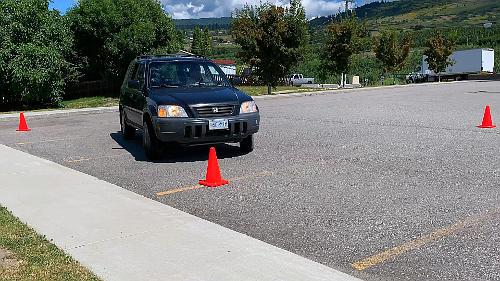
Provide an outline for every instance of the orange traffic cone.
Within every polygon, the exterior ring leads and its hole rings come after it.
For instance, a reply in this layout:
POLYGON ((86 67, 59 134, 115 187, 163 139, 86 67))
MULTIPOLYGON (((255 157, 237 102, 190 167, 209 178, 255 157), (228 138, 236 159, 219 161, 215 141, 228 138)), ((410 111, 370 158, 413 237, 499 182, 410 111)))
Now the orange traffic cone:
POLYGON ((28 126, 23 112, 20 113, 19 125, 17 131, 29 131, 31 130, 28 126))
POLYGON ((208 163, 206 178, 206 180, 200 180, 198 184, 203 185, 209 187, 216 187, 228 184, 230 182, 222 178, 221 175, 217 158, 216 151, 214 147, 210 148, 208 163))
POLYGON ((477 127, 482 128, 496 128, 496 125, 493 124, 492 121, 490 109, 490 107, 488 104, 485 109, 484 116, 482 122, 482 124, 477 126, 477 127))

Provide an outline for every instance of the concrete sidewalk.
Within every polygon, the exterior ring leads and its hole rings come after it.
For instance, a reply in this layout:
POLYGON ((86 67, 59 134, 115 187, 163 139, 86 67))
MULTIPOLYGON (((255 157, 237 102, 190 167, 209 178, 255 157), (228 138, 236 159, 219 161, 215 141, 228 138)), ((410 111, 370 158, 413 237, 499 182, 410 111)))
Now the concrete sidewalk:
POLYGON ((46 237, 105 280, 167 280, 171 281, 184 280, 242 281, 247 280, 263 281, 268 280, 304 281, 321 280, 360 280, 348 275, 260 241, 162 204, 93 177, 70 169, 49 161, 0 145, 0 204, 6 207, 24 222, 46 237))

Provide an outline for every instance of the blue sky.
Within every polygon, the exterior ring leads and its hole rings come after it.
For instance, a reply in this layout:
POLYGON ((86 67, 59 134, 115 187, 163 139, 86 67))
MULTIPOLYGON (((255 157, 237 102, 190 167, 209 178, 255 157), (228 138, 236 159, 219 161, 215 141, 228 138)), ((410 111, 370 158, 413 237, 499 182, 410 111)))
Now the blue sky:
POLYGON ((71 0, 52 0, 53 2, 49 4, 49 7, 60 11, 63 13, 64 13, 77 1, 71 0))
MULTIPOLYGON (((189 18, 212 17, 230 16, 232 11, 236 8, 241 8, 245 3, 252 4, 259 4, 260 0, 161 0, 165 10, 175 18, 189 18)), ((306 9, 307 15, 310 18, 314 17, 334 14, 344 7, 344 2, 340 0, 301 0, 306 9)), ((51 8, 56 9, 64 13, 72 6, 76 4, 77 0, 51 0, 53 1, 50 5, 51 8)), ((267 0, 272 3, 279 5, 284 5, 290 2, 287 0, 267 0)), ((372 2, 375 0, 356 0, 356 5, 362 5, 366 3, 372 2)))

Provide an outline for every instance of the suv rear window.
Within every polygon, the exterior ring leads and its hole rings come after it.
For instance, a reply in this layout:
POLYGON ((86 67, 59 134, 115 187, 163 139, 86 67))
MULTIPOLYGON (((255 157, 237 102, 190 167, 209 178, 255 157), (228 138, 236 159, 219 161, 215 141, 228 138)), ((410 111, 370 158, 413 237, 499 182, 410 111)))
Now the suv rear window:
POLYGON ((218 87, 216 86, 225 87, 230 86, 226 79, 225 75, 215 64, 208 62, 176 61, 171 62, 151 62, 149 66, 150 72, 150 83, 151 87, 218 87))

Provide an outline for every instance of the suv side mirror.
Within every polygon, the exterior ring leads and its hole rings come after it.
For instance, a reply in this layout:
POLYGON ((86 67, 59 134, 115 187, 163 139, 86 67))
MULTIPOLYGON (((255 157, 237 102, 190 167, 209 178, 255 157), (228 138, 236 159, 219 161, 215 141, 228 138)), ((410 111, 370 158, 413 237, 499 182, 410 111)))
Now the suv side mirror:
POLYGON ((135 89, 139 89, 140 85, 140 84, 139 80, 129 80, 128 83, 128 87, 131 88, 135 89))
POLYGON ((232 76, 229 80, 231 84, 232 87, 234 87, 241 84, 241 78, 238 76, 232 76))

